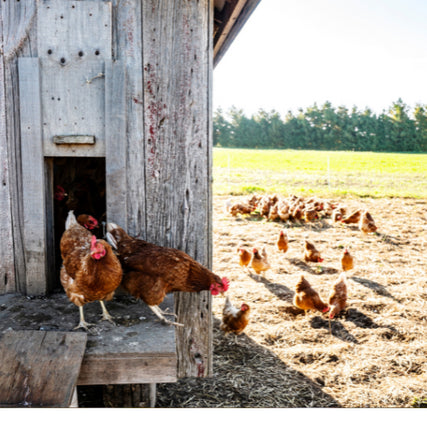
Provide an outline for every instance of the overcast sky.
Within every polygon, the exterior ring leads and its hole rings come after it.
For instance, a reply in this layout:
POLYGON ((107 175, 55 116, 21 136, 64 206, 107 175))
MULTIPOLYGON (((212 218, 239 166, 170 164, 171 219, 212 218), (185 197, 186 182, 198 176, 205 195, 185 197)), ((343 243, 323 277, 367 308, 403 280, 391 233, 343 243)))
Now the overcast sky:
POLYGON ((350 108, 354 105, 363 110, 366 106, 379 113, 400 98, 412 108, 417 103, 427 104, 427 0, 262 0, 214 71, 213 90, 213 108, 222 107, 226 112, 233 104, 250 115, 262 108, 268 111, 275 109, 283 116, 290 110, 294 111, 311 106, 316 102, 320 107, 327 99, 336 107, 344 105, 350 108))

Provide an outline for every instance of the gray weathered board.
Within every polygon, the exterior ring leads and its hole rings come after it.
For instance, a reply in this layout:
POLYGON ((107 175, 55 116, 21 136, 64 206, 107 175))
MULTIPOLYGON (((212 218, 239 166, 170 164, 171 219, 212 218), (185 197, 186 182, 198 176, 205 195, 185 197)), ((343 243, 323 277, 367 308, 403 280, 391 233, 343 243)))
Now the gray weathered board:
MULTIPOLYGON (((116 326, 101 320, 101 307, 98 301, 84 306, 85 321, 96 324, 88 331, 86 348, 77 382, 78 385, 115 384, 131 384, 175 382, 177 378, 176 371, 177 367, 175 335, 175 327, 162 324, 159 320, 145 304, 125 295, 115 297, 112 301, 105 302, 110 314, 115 318, 116 326)), ((0 296, 0 332, 10 329, 15 331, 26 330, 72 332, 79 321, 79 309, 63 294, 55 294, 49 297, 28 297, 9 294, 0 296)), ((173 311, 173 296, 169 294, 160 307, 164 310, 173 311)))
POLYGON ((72 403, 79 374, 86 343, 86 334, 81 332, 25 331, 16 331, 8 330, 0 335, 0 407, 69 407, 72 403))

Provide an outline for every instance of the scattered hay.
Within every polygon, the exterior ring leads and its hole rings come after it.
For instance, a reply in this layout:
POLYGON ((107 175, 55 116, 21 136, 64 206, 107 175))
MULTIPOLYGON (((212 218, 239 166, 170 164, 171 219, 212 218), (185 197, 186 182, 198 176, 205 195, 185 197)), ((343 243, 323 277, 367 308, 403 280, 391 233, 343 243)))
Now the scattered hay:
POLYGON ((157 407, 223 407, 236 408, 259 407, 269 408, 318 407, 422 407, 426 405, 427 313, 427 292, 425 258, 427 247, 426 220, 427 201, 407 199, 342 199, 350 210, 363 205, 373 214, 378 228, 378 234, 363 235, 355 226, 333 225, 329 219, 316 223, 316 227, 286 225, 290 241, 289 251, 285 254, 279 253, 273 245, 284 223, 253 220, 249 217, 237 219, 223 212, 225 197, 214 197, 214 266, 215 273, 231 278, 229 294, 232 301, 251 303, 251 322, 235 343, 233 336, 225 336, 219 329, 223 298, 213 299, 214 327, 214 376, 207 379, 183 379, 175 384, 158 384, 157 407), (349 247, 355 258, 355 269, 348 272, 348 307, 329 323, 326 316, 319 313, 305 313, 292 305, 294 287, 302 272, 325 299, 340 272, 340 256, 344 247, 349 247), (272 269, 261 280, 254 274, 249 274, 238 265, 237 245, 243 241, 248 247, 266 244, 272 269), (303 261, 303 240, 307 237, 314 242, 325 259, 320 269, 303 261))

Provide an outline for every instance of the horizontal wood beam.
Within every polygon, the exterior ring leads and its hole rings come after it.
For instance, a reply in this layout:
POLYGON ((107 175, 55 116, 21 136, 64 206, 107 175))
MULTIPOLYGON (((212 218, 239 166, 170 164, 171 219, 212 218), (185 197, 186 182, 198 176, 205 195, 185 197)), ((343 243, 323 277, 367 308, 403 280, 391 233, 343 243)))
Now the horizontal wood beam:
POLYGON ((233 0, 226 3, 222 11, 215 13, 215 19, 217 23, 217 27, 214 36, 214 67, 218 64, 250 16, 261 1, 262 0, 233 0))

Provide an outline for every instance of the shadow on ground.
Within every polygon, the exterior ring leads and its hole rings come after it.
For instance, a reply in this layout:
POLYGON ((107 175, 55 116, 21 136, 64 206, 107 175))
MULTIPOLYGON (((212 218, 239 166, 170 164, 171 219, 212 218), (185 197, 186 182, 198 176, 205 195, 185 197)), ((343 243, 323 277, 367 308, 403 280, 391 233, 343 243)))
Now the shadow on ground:
POLYGON ((239 335, 235 341, 235 335, 224 335, 219 329, 219 320, 214 317, 214 346, 213 359, 214 373, 212 378, 200 379, 182 379, 175 383, 158 385, 157 402, 157 407, 184 408, 184 407, 237 408, 261 407, 265 408, 340 407, 339 403, 329 395, 323 391, 320 385, 306 376, 290 367, 273 353, 255 342, 248 336, 244 334, 239 335))

